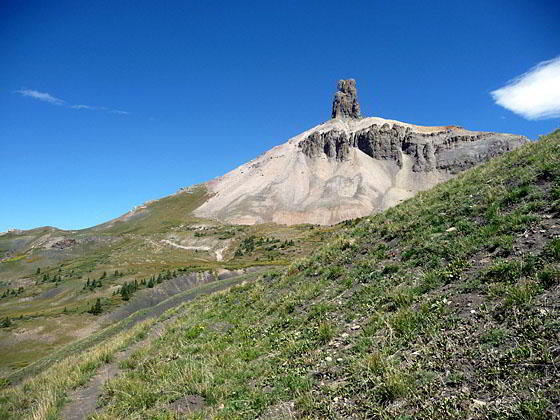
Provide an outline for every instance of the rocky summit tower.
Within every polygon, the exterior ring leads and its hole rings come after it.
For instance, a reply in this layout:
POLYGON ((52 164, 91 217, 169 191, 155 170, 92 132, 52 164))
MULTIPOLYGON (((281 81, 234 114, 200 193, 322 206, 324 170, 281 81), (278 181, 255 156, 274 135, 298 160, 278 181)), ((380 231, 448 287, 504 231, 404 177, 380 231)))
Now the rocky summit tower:
POLYGON ((360 106, 357 97, 356 81, 353 79, 348 79, 344 80, 339 80, 337 87, 337 91, 335 94, 332 107, 332 119, 341 118, 352 118, 356 119, 361 117, 360 110, 360 106))

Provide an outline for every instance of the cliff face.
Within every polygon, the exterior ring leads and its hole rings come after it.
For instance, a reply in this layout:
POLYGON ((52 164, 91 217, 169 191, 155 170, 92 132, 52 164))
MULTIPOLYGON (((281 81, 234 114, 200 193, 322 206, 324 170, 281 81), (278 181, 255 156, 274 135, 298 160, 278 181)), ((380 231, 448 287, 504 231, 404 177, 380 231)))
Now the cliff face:
POLYGON ((386 123, 380 126, 376 124, 357 132, 348 134, 342 131, 314 132, 298 144, 302 152, 310 158, 318 158, 324 156, 330 159, 345 160, 350 158, 352 148, 356 148, 374 159, 390 160, 395 162, 401 168, 404 153, 413 159, 412 171, 417 172, 427 172, 436 169, 449 171, 454 174, 512 150, 527 141, 524 137, 487 132, 467 132, 457 127, 450 127, 440 131, 425 134, 412 131, 411 128, 396 124, 392 126, 386 123))
POLYGON ((193 213, 198 216, 218 219, 229 223, 244 224, 266 223, 293 224, 303 223, 332 224, 384 210, 465 170, 518 147, 527 141, 525 137, 508 134, 472 131, 453 126, 426 127, 373 117, 363 118, 360 113, 355 80, 340 80, 332 108, 332 119, 295 137, 225 175, 205 184, 213 196, 193 213))

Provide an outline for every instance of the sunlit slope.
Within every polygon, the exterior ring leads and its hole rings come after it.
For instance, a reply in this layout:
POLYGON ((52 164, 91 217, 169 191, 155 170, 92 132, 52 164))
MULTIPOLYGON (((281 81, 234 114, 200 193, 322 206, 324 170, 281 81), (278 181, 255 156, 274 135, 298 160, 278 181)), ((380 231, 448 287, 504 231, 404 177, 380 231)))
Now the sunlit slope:
MULTIPOLYGON (((165 198, 149 202, 110 222, 84 230, 65 231, 50 227, 6 233, 0 236, 0 323, 10 319, 9 325, 0 328, 0 377, 13 377, 21 369, 73 342, 89 335, 110 323, 114 311, 128 311, 127 307, 135 307, 137 295, 126 303, 117 292, 126 283, 138 282, 142 290, 148 286, 140 281, 169 272, 212 272, 218 277, 226 270, 234 270, 257 266, 271 266, 286 265, 297 256, 308 254, 336 229, 307 226, 290 227, 273 225, 247 226, 233 226, 192 216, 192 210, 207 198, 205 187, 191 187, 165 198), (99 316, 88 313, 96 299, 100 299, 103 313, 99 316), (87 285, 95 281, 95 288, 87 285)), ((152 291, 157 296, 158 285, 152 291)))
POLYGON ((255 224, 272 222, 291 225, 302 223, 329 225, 379 212, 451 178, 456 174, 524 144, 528 139, 516 135, 466 130, 455 126, 421 126, 375 117, 363 118, 338 118, 330 120, 298 135, 224 175, 205 183, 211 195, 193 214, 234 224, 255 224))
POLYGON ((157 341, 134 355, 126 374, 107 384, 103 402, 106 406, 99 418, 176 417, 175 402, 192 395, 199 398, 196 415, 224 418, 285 417, 347 418, 552 418, 559 415, 559 352, 560 170, 560 131, 463 174, 386 212, 351 223, 341 235, 311 256, 295 261, 283 275, 264 277, 221 294, 203 298, 185 307, 180 316, 157 341))

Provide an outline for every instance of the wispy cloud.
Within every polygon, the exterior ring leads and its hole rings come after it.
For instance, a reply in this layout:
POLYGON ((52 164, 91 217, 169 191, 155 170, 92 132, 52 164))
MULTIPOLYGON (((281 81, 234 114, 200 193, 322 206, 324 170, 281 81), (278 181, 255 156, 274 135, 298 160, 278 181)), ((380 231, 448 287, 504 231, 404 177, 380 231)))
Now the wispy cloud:
POLYGON ((492 91, 491 94, 495 102, 499 105, 530 120, 556 118, 560 117, 560 56, 551 60, 539 63, 526 73, 509 82, 502 88, 492 91))
POLYGON ((48 93, 38 91, 30 89, 21 89, 19 90, 15 91, 23 96, 29 97, 45 102, 56 105, 64 105, 66 102, 61 99, 57 98, 53 96, 48 93))
POLYGON ((126 111, 115 109, 110 108, 102 106, 94 106, 82 104, 71 104, 46 92, 42 92, 31 89, 22 89, 14 91, 22 96, 29 97, 44 102, 55 105, 62 106, 72 109, 81 110, 102 111, 114 114, 123 115, 128 115, 131 113, 126 111))
POLYGON ((78 105, 71 105, 70 108, 75 109, 96 110, 98 109, 97 107, 86 105, 80 104, 78 105))

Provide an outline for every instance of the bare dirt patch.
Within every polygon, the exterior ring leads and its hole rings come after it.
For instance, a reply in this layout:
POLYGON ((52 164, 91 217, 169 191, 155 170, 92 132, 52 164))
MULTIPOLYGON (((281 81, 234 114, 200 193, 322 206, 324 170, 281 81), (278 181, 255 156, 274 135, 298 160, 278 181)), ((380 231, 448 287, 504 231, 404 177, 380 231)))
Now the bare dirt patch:
POLYGON ((170 408, 177 413, 182 415, 191 414, 201 409, 205 406, 205 401, 203 397, 199 395, 187 395, 170 404, 170 408))

